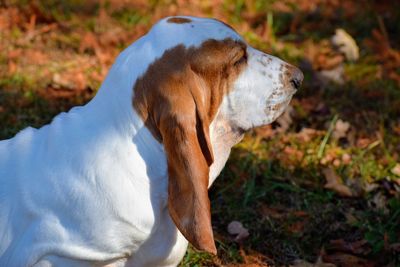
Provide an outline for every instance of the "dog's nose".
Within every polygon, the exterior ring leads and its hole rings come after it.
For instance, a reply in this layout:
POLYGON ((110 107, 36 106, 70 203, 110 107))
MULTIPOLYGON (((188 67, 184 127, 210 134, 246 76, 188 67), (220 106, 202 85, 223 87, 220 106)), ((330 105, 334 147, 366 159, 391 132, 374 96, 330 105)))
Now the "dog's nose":
POLYGON ((290 71, 290 76, 289 81, 292 86, 297 90, 299 89, 304 78, 304 76, 302 72, 297 68, 296 67, 292 67, 290 71))

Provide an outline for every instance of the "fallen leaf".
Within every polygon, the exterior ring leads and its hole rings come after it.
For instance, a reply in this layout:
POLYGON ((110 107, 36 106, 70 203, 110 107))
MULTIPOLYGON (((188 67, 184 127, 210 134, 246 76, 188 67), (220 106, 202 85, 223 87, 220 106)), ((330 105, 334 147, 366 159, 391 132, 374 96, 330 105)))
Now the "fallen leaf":
POLYGON ((348 130, 349 132, 350 127, 350 123, 344 121, 340 119, 336 121, 335 127, 332 133, 332 137, 335 139, 339 139, 345 137, 346 137, 348 130))
POLYGON ((292 212, 292 216, 293 215, 297 217, 308 217, 310 216, 306 211, 298 210, 300 211, 296 211, 292 212))
POLYGON ((267 139, 272 137, 273 135, 274 137, 275 132, 272 128, 271 124, 268 125, 256 128, 255 131, 258 137, 267 139))
POLYGON ((228 225, 227 229, 229 234, 233 235, 237 235, 236 236, 234 240, 237 242, 240 242, 247 238, 249 235, 249 231, 243 226, 241 222, 237 221, 233 221, 228 225))
POLYGON ((333 166, 338 167, 340 166, 341 162, 339 159, 335 159, 333 162, 333 166))
POLYGON ((344 215, 346 219, 346 223, 348 223, 348 224, 352 225, 358 222, 358 219, 350 212, 346 212, 344 215))
POLYGON ((260 209, 260 213, 265 217, 270 217, 275 219, 279 219, 284 218, 287 214, 287 212, 279 209, 272 208, 262 204, 260 209))
POLYGON ((83 36, 80 43, 79 49, 79 53, 82 53, 86 51, 86 50, 90 50, 93 52, 94 52, 99 49, 99 44, 97 38, 94 34, 90 32, 86 32, 83 36))
POLYGON ((9 59, 8 66, 8 70, 9 74, 12 74, 16 72, 17 70, 17 65, 14 61, 10 60, 9 59))
POLYGON ((361 148, 365 148, 371 144, 372 143, 374 142, 371 139, 367 138, 361 138, 357 140, 356 145, 357 147, 361 148))
POLYGON ((8 51, 8 55, 7 55, 9 60, 12 59, 17 59, 22 56, 23 50, 21 49, 15 49, 8 51))
POLYGON ((304 260, 299 259, 294 261, 291 265, 288 266, 292 267, 336 267, 336 265, 331 263, 327 263, 323 262, 321 258, 318 258, 318 261, 315 263, 311 263, 304 260))
POLYGON ((48 60, 48 56, 40 51, 34 50, 35 49, 30 49, 26 51, 24 56, 30 61, 27 62, 29 62, 28 64, 38 65, 42 65, 47 63, 49 59, 48 60))
POLYGON ((85 75, 81 72, 66 72, 61 75, 59 73, 55 73, 53 76, 52 82, 54 87, 57 88, 62 88, 70 90, 82 90, 86 87, 87 83, 87 81, 85 75))
POLYGON ((336 240, 330 240, 329 243, 328 247, 325 249, 329 250, 333 250, 343 252, 349 252, 347 253, 366 255, 370 252, 371 252, 371 248, 368 246, 368 242, 365 240, 360 240, 353 242, 348 242, 342 239, 338 239, 336 240))
POLYGON ((325 183, 324 188, 333 190, 334 191, 339 195, 345 197, 352 197, 354 196, 350 188, 343 184, 342 179, 337 175, 333 169, 329 168, 324 168, 322 171, 324 175, 326 180, 326 185, 325 183))
POLYGON ((344 253, 337 253, 333 254, 326 254, 322 256, 323 261, 326 262, 332 263, 338 266, 343 267, 374 267, 375 263, 350 254, 344 253))
POLYGON ((346 153, 342 155, 342 163, 346 165, 351 163, 351 156, 348 154, 346 153))
POLYGON ((323 85, 325 85, 329 83, 330 82, 334 82, 338 84, 344 84, 345 80, 344 79, 344 68, 343 64, 341 64, 332 69, 320 70, 322 71, 317 72, 317 78, 319 82, 323 85))
POLYGON ((304 156, 304 152, 301 151, 297 149, 290 146, 286 146, 283 151, 286 154, 291 157, 293 157, 293 159, 296 159, 300 161, 303 157, 304 156))
POLYGON ((393 126, 393 128, 392 128, 394 133, 399 136, 400 136, 400 124, 396 124, 398 125, 393 126))
POLYGON ((303 221, 298 221, 293 223, 289 225, 287 230, 292 233, 297 234, 302 233, 304 230, 305 225, 306 221, 305 220, 303 221))
POLYGON ((311 128, 302 128, 299 133, 296 134, 296 137, 303 142, 308 142, 312 140, 315 137, 321 134, 321 132, 311 128))
POLYGON ((398 176, 400 176, 400 163, 397 163, 391 170, 392 173, 398 176))
MULTIPOLYGON (((228 267, 272 267, 266 262, 272 262, 274 261, 263 254, 253 250, 249 249, 244 250, 242 247, 239 247, 239 253, 242 259, 243 259, 243 263, 241 264, 230 264, 226 265, 228 267)), ((220 266, 225 266, 225 265, 220 264, 222 265, 217 265, 220 266)))
POLYGON ((351 61, 355 61, 359 59, 359 49, 354 39, 343 29, 336 29, 335 35, 331 38, 332 43, 338 50, 344 54, 347 60, 351 61))

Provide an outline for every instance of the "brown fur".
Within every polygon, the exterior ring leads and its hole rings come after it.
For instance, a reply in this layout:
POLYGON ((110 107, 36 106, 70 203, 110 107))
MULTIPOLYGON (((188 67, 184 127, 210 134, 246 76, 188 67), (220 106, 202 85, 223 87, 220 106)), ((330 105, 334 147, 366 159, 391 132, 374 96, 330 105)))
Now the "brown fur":
POLYGON ((189 23, 193 21, 187 18, 177 17, 172 17, 167 20, 168 23, 173 23, 180 24, 189 23))
POLYGON ((200 250, 216 253, 211 224, 210 205, 208 196, 209 167, 213 162, 213 153, 209 135, 209 127, 216 114, 224 96, 229 92, 232 84, 246 65, 246 58, 239 60, 246 54, 244 43, 227 39, 221 41, 213 40, 207 40, 198 48, 185 48, 182 44, 165 51, 162 57, 150 65, 144 75, 136 81, 133 105, 155 138, 163 143, 167 155, 169 180, 168 191, 169 195, 168 202, 170 215, 178 228, 190 243, 200 250))

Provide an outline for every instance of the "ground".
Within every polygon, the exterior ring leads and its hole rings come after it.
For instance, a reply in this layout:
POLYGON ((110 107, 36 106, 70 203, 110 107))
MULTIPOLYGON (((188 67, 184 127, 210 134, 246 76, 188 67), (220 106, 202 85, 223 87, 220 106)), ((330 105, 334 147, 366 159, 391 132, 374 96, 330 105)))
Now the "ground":
POLYGON ((400 266, 400 4, 395 1, 298 0, 266 1, 257 0, 177 1, 78 1, 48 1, 4 0, 0 5, 0 139, 9 138, 26 126, 39 127, 49 122, 54 115, 73 106, 86 103, 95 93, 117 54, 125 47, 147 31, 152 24, 164 16, 180 14, 215 17, 231 25, 255 47, 300 67, 305 74, 305 82, 286 113, 275 123, 247 134, 243 142, 235 147, 225 169, 210 191, 213 225, 219 256, 214 256, 189 249, 180 266, 400 266), (231 222, 242 223, 243 229, 227 229, 231 222))

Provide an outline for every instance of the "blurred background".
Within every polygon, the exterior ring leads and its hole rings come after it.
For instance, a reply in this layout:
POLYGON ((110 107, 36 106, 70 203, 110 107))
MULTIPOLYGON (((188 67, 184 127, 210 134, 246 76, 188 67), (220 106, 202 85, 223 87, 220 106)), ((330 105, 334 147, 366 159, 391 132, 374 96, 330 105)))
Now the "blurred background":
POLYGON ((117 54, 143 34, 161 17, 173 15, 191 15, 217 18, 231 25, 253 46, 300 67, 305 75, 305 82, 285 113, 273 124, 250 132, 241 143, 233 149, 229 162, 210 192, 212 202, 213 224, 219 256, 212 256, 189 249, 180 266, 400 266, 400 2, 385 0, 376 1, 322 0, 250 0, 130 1, 126 0, 86 1, 80 0, 58 1, 1 0, 0 6, 0 139, 9 138, 28 125, 39 127, 50 122, 53 116, 74 106, 84 104, 93 97, 117 54))

